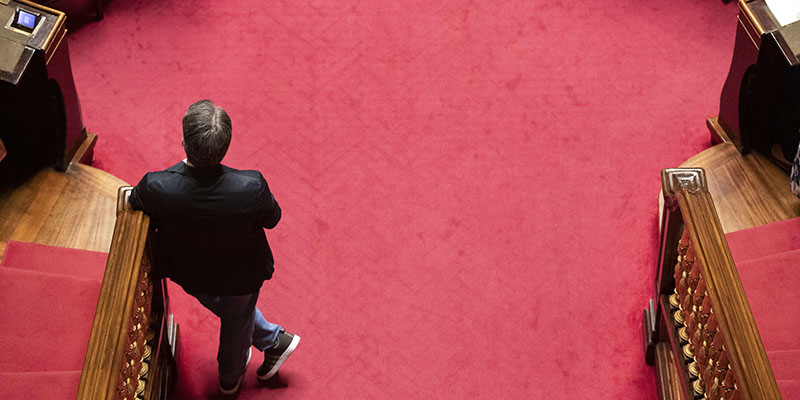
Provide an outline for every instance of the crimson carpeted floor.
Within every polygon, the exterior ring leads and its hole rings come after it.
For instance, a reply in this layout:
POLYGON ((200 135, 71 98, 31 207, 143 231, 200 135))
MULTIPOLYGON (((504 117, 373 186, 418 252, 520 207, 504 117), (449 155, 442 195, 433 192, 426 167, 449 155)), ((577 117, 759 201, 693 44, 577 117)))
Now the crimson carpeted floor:
POLYGON ((741 280, 775 377, 783 398, 787 400, 800 399, 800 346, 797 341, 797 333, 800 329, 800 294, 796 289, 800 282, 800 217, 726 235, 741 280))
MULTIPOLYGON (((732 54, 736 7, 715 0, 637 1, 358 1, 244 1, 232 2, 135 0, 111 2, 104 21, 81 28, 68 38, 86 126, 100 135, 95 165, 134 184, 145 171, 164 168, 181 159, 180 119, 188 104, 207 96, 226 108, 233 119, 234 139, 226 163, 234 167, 262 169, 284 211, 284 219, 270 235, 277 261, 275 278, 264 287, 260 304, 267 317, 304 337, 298 349, 282 370, 285 389, 257 388, 252 365, 239 398, 538 398, 655 399, 653 372, 643 361, 639 326, 642 310, 653 289, 659 169, 676 165, 709 145, 704 119, 717 114, 719 94, 732 54)), ((177 289, 172 291, 174 311, 182 325, 183 348, 181 394, 185 400, 215 395, 215 320, 177 289)))
POLYGON ((3 339, 3 350, 0 354, 0 400, 43 400, 74 399, 77 392, 86 349, 90 334, 107 255, 103 253, 46 246, 10 241, 0 262, 0 335, 3 339))

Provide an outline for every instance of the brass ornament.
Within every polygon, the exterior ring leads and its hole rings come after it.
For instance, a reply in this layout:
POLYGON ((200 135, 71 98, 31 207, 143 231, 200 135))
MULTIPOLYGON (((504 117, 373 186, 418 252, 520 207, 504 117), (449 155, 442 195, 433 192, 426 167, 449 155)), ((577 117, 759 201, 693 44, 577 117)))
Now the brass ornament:
POLYGON ((152 350, 151 346, 147 345, 145 345, 144 348, 144 350, 142 354, 142 358, 143 360, 147 360, 150 357, 152 350))
POLYGON ((694 351, 692 347, 690 342, 689 344, 687 344, 683 347, 683 351, 684 355, 690 359, 693 359, 694 357, 694 351))
POLYGON ((696 394, 701 396, 705 394, 705 386, 702 380, 700 379, 699 379, 693 382, 693 388, 696 394))
POLYGON ((687 330, 688 329, 684 326, 679 329, 679 336, 682 341, 687 342, 689 341, 689 336, 687 330))
POLYGON ((688 369, 691 375, 695 377, 698 377, 700 373, 699 369, 696 362, 692 362, 691 364, 690 362, 688 369))
POLYGON ((685 321, 684 316, 681 310, 676 310, 673 315, 674 315, 674 318, 677 323, 683 325, 685 321))
POLYGON ((669 302, 671 307, 675 309, 678 309, 680 306, 680 301, 679 301, 677 293, 673 293, 673 294, 669 296, 669 302))
POLYGON ((142 362, 141 367, 138 373, 140 379, 145 378, 146 378, 149 368, 149 367, 148 363, 144 362, 142 362))

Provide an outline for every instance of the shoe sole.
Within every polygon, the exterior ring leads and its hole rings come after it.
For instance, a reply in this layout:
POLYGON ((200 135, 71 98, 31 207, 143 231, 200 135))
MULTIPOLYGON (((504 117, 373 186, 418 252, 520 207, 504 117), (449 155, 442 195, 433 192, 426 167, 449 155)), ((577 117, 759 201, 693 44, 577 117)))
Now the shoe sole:
MULTIPOLYGON (((220 392, 225 395, 229 395, 238 392, 242 381, 244 377, 244 373, 239 379, 233 389, 227 390, 220 386, 219 387, 220 392)), ((252 346, 248 351, 248 355, 245 367, 245 371, 249 364, 252 353, 252 346)))
POLYGON ((291 343, 268 373, 264 375, 257 375, 257 378, 262 381, 270 379, 277 372, 280 367, 286 360, 290 356, 297 346, 300 340, 300 336, 294 335, 291 343))

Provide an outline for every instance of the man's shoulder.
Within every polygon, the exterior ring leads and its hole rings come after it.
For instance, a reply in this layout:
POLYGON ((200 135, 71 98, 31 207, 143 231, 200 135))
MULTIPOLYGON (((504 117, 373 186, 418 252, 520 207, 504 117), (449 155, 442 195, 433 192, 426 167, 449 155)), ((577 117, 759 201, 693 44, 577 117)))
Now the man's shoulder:
POLYGON ((247 169, 238 169, 230 167, 225 165, 221 165, 224 173, 229 174, 234 174, 243 176, 248 177, 262 177, 261 172, 257 170, 247 169))
POLYGON ((166 181, 173 179, 178 178, 182 176, 180 169, 180 164, 176 164, 166 169, 157 171, 152 171, 145 173, 140 182, 140 187, 142 182, 147 186, 157 185, 166 181))
POLYGON ((240 170, 223 165, 215 172, 193 170, 181 162, 164 170, 147 172, 143 177, 141 182, 149 189, 162 190, 168 190, 176 187, 184 189, 207 185, 215 181, 230 190, 231 186, 244 188, 245 187, 260 191, 267 182, 259 170, 240 170))
POLYGON ((266 181, 260 171, 256 170, 241 170, 228 167, 223 165, 223 173, 228 177, 241 180, 248 181, 262 182, 266 181))

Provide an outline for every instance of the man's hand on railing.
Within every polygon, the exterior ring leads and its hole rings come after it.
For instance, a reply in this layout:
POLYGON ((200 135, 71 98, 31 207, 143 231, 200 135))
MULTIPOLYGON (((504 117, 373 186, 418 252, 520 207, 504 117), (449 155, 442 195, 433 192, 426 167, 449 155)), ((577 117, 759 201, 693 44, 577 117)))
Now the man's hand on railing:
POLYGON ((131 210, 132 208, 129 201, 130 197, 133 187, 129 186, 124 186, 119 188, 117 200, 117 207, 116 209, 117 213, 127 210, 131 210))

